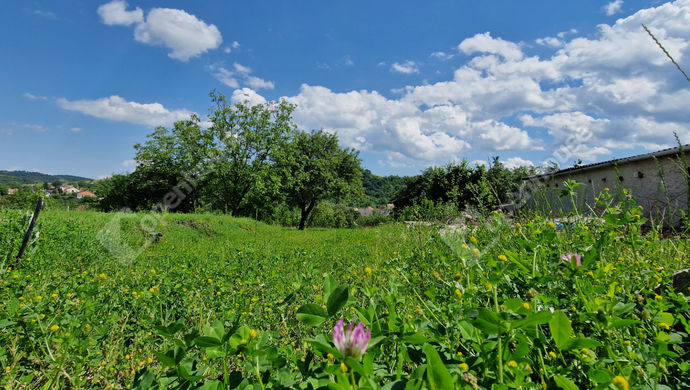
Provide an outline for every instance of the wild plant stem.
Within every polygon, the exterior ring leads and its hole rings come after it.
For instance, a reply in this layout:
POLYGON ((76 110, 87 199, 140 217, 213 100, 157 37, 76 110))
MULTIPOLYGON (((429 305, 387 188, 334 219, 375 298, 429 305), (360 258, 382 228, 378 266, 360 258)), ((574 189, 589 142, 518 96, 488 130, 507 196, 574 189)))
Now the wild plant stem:
POLYGON ((265 387, 263 383, 262 382, 259 367, 259 358, 257 355, 255 358, 255 363, 254 367, 255 369, 255 373, 259 382, 260 386, 262 390, 265 390, 265 387))
POLYGON ((47 338, 44 339, 46 347, 46 348, 49 354, 50 358, 54 361, 56 360, 52 354, 50 347, 49 347, 47 338))
POLYGON ((686 79, 690 82, 690 78, 680 66, 673 58, 670 54, 651 32, 647 27, 646 25, 642 24, 643 28, 660 48, 664 53, 671 61, 680 72, 684 75, 686 79))
MULTIPOLYGON (((502 346, 502 337, 501 330, 499 327, 498 347, 497 356, 498 360, 499 382, 502 385, 504 381, 503 376, 502 346)), ((494 306, 496 313, 498 316, 499 310, 497 296, 497 286, 494 286, 493 290, 493 294, 494 306)))

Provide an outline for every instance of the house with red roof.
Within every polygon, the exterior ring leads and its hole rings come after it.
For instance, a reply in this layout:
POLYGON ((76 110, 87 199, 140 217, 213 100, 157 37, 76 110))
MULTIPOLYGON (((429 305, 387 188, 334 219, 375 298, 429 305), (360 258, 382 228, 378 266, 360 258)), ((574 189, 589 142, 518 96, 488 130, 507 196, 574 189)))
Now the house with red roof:
POLYGON ((89 197, 96 198, 96 195, 91 192, 87 191, 83 191, 78 193, 77 193, 76 197, 77 199, 81 199, 85 197, 89 197))

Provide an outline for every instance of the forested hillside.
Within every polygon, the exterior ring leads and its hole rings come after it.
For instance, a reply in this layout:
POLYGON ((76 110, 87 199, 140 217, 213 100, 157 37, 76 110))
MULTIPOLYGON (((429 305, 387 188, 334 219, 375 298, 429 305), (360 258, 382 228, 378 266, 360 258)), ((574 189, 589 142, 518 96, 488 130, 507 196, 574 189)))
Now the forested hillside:
POLYGON ((58 180, 69 182, 75 182, 93 180, 88 178, 70 175, 51 175, 37 172, 21 171, 14 171, 0 170, 0 184, 26 184, 51 183, 58 180))
POLYGON ((377 176, 367 169, 363 169, 362 183, 364 190, 367 205, 376 206, 381 206, 392 202, 392 200, 396 192, 405 186, 405 177, 395 176, 377 176))

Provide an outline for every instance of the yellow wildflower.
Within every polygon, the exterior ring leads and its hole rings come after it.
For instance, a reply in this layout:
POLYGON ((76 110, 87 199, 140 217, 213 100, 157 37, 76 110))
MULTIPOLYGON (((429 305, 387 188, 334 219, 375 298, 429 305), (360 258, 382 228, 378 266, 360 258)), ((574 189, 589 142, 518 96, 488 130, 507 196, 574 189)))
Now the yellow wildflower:
POLYGON ((627 380, 622 376, 618 376, 614 377, 612 383, 616 389, 621 390, 628 390, 629 388, 629 384, 627 380))
POLYGON ((468 364, 463 362, 459 364, 459 369, 463 371, 467 371, 469 368, 468 364))

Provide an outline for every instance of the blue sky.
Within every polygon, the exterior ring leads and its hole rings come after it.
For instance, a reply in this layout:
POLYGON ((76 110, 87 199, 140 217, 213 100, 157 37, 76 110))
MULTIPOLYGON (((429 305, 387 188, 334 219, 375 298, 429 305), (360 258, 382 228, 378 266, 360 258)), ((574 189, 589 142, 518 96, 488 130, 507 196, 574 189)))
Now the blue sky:
POLYGON ((142 142, 157 124, 167 126, 196 112, 205 118, 210 104, 208 93, 215 88, 237 101, 247 99, 254 103, 285 98, 296 104, 295 122, 304 129, 322 128, 339 134, 342 145, 359 149, 365 167, 378 174, 414 175, 429 166, 459 161, 483 162, 496 155, 511 166, 557 161, 564 168, 579 160, 594 162, 673 146, 673 130, 690 143, 690 85, 640 27, 644 22, 685 69, 690 71, 690 0, 670 2, 620 0, 608 1, 361 1, 339 2, 307 1, 196 1, 109 1, 25 1, 4 3, 0 19, 0 153, 0 169, 19 169, 99 178, 133 169, 134 143, 142 142))

